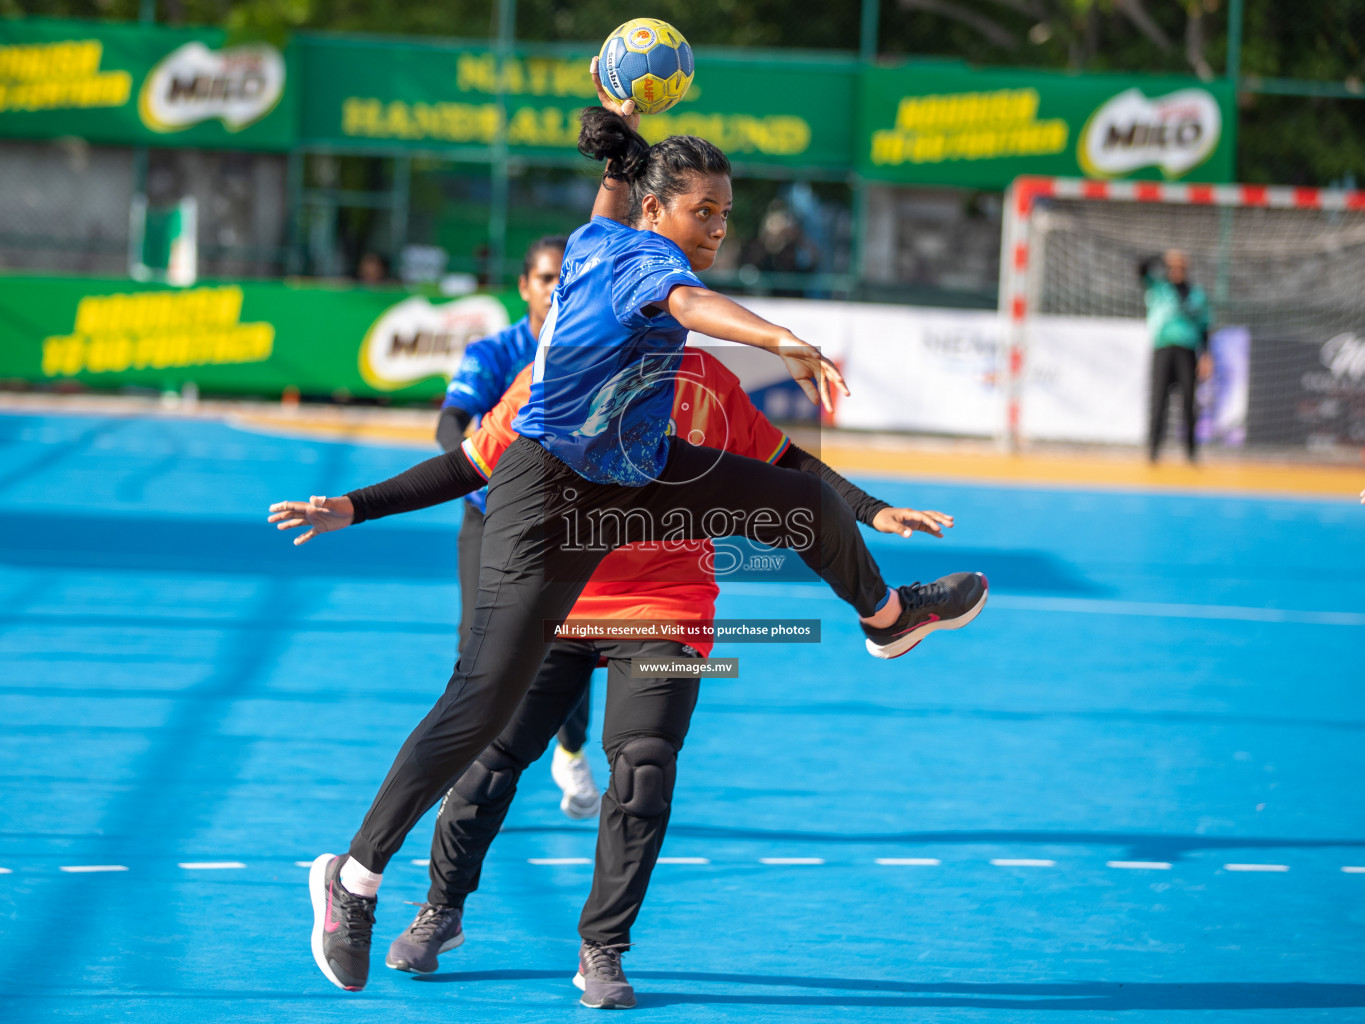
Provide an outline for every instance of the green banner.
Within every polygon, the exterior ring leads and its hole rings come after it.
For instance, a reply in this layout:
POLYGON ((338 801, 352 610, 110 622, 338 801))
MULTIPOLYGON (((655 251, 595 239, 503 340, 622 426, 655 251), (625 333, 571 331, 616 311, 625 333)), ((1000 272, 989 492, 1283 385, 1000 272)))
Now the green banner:
MULTIPOLYGON (((577 110, 596 99, 588 68, 594 49, 548 55, 520 53, 501 62, 489 48, 310 37, 298 40, 302 85, 301 134, 308 143, 340 147, 380 144, 429 151, 492 146, 500 130, 499 91, 505 96, 507 144, 515 155, 576 159, 577 110)), ((671 134, 695 134, 715 142, 737 163, 782 165, 847 171, 853 146, 858 67, 855 62, 751 59, 702 51, 697 56, 700 72, 684 100, 669 111, 642 119, 642 132, 653 141, 671 134)))
POLYGON ((1224 183, 1234 176, 1235 93, 1229 82, 1202 83, 1189 78, 1088 75, 908 65, 896 68, 868 68, 862 73, 857 170, 870 180, 1001 189, 1020 174, 1114 178, 1159 178, 1224 183))
POLYGON ((288 283, 211 283, 185 289, 171 289, 124 280, 16 276, 0 278, 0 379, 52 384, 74 381, 94 388, 144 387, 168 389, 193 381, 202 392, 274 397, 291 387, 306 395, 391 396, 397 400, 422 401, 442 393, 468 342, 498 331, 525 310, 515 293, 434 300, 402 291, 293 285, 288 283))
POLYGON ((0 137, 43 138, 74 136, 102 143, 277 150, 291 149, 297 137, 289 58, 277 48, 263 43, 224 46, 225 33, 212 29, 185 30, 162 26, 31 19, 0 20, 0 137))

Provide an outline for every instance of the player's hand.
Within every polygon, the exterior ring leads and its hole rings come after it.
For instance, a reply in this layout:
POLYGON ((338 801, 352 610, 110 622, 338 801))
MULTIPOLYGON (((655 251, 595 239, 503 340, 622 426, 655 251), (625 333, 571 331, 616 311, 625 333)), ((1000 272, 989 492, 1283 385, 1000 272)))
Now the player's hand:
POLYGON ((310 528, 292 541, 295 546, 303 544, 319 534, 339 530, 351 525, 354 518, 354 508, 350 499, 346 496, 331 498, 320 496, 311 496, 308 502, 296 501, 285 501, 272 504, 269 509, 271 513, 267 522, 276 523, 278 530, 292 530, 306 525, 310 528))
POLYGON ((950 515, 930 510, 923 511, 906 508, 884 508, 877 513, 872 524, 875 529, 883 533, 895 533, 907 538, 911 537, 914 532, 924 532, 941 539, 943 528, 952 528, 955 519, 950 515))
POLYGON ((1197 365, 1197 374, 1199 381, 1207 380, 1212 376, 1214 368, 1213 360, 1210 354, 1206 353, 1199 357, 1197 365))
POLYGON ((617 99, 608 92, 602 84, 598 71, 599 57, 591 58, 590 69, 591 76, 597 91, 599 102, 603 107, 621 116, 631 130, 639 132, 640 116, 633 99, 628 99, 623 102, 617 99))
POLYGON ((811 401, 822 406, 825 411, 830 413, 834 412, 831 387, 837 387, 846 397, 851 393, 837 367, 813 346, 793 338, 790 343, 784 343, 778 351, 792 377, 811 401))

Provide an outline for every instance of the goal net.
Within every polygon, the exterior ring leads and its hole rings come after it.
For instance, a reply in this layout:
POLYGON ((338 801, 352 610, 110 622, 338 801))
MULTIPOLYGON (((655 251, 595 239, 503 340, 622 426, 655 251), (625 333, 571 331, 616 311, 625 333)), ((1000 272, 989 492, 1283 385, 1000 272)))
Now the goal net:
POLYGON ((1007 436, 1015 445, 1033 438, 1142 444, 1147 438, 1152 347, 1145 328, 1141 262, 1175 248, 1187 254, 1189 282, 1203 288, 1209 303, 1214 374, 1199 386, 1200 441, 1231 446, 1340 448, 1365 446, 1365 193, 1250 186, 1216 186, 1021 178, 1010 188, 1003 239, 1001 305, 1007 357, 1007 436))

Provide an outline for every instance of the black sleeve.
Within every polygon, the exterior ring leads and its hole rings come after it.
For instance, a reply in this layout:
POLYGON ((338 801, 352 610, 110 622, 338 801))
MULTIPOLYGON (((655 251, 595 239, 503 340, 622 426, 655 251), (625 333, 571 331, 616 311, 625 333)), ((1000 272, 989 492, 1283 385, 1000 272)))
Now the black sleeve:
POLYGON ((474 416, 466 410, 456 406, 447 406, 440 410, 436 432, 436 439, 446 453, 460 447, 468 427, 474 416))
POLYGON ((877 513, 891 505, 867 494, 817 458, 792 443, 775 464, 781 467, 814 474, 829 484, 850 507, 858 521, 870 527, 877 513))
POLYGON ((461 448, 456 449, 425 461, 381 483, 358 489, 347 494, 355 509, 353 524, 428 507, 463 497, 485 486, 487 482, 472 465, 461 448))

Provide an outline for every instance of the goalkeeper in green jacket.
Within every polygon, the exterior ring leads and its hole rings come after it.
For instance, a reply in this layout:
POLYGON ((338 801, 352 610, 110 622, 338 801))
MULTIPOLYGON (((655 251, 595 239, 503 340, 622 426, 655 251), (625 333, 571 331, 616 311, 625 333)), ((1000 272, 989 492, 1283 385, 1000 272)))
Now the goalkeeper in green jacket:
POLYGON ((1173 248, 1162 257, 1149 257, 1141 262, 1140 272, 1144 288, 1147 326, 1154 346, 1149 443, 1151 461, 1156 462, 1164 435, 1170 390, 1174 384, 1180 387, 1187 454, 1192 463, 1196 456, 1196 421, 1195 398, 1196 376, 1204 380, 1213 368, 1208 353, 1209 313, 1207 298, 1202 288, 1188 282, 1186 254, 1173 248))

